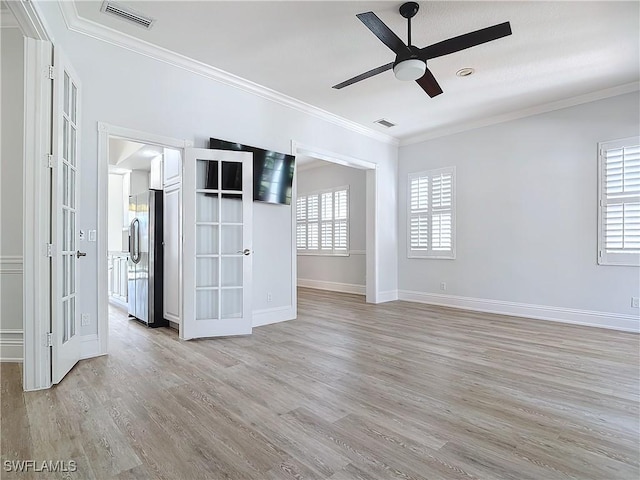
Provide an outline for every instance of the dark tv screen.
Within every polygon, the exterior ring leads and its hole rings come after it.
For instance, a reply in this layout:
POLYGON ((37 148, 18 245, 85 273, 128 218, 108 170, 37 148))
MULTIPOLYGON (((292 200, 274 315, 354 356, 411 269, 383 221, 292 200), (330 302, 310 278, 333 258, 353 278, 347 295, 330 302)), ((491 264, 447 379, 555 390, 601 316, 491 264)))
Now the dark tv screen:
POLYGON ((291 205, 292 186, 295 163, 294 156, 214 138, 210 138, 209 149, 244 151, 253 153, 253 201, 291 205))

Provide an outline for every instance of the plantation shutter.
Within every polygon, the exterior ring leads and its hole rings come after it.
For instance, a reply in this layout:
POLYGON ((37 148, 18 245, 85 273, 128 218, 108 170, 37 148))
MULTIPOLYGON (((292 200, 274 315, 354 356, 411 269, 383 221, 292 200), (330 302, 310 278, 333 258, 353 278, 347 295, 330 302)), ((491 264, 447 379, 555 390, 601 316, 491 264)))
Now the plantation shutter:
POLYGON ((308 195, 307 200, 307 250, 317 250, 319 247, 319 226, 318 222, 319 218, 319 199, 318 195, 308 195))
POLYGON ((422 258, 455 258, 454 241, 455 212, 454 181, 455 168, 449 168, 413 174, 409 175, 408 224, 408 256, 422 258))
POLYGON ((428 239, 429 232, 428 223, 428 196, 429 176, 419 176, 411 179, 410 184, 410 250, 414 252, 427 252, 429 244, 428 239))
POLYGON ((600 166, 599 239, 599 247, 598 263, 603 264, 626 265, 640 265, 640 137, 633 137, 617 141, 601 143, 599 148, 600 158, 600 166))
POLYGON ((296 229, 296 244, 298 252, 305 254, 334 255, 344 256, 349 255, 349 229, 348 186, 314 193, 298 197, 296 207, 297 224, 296 229))
POLYGON ((341 253, 348 253, 348 189, 343 189, 334 192, 334 241, 333 243, 335 251, 341 253))
POLYGON ((296 207, 297 226, 296 233, 296 241, 297 249, 302 250, 307 249, 307 227, 306 223, 307 213, 307 198, 304 196, 297 198, 296 207))
POLYGON ((321 228, 321 248, 323 251, 332 250, 333 248, 333 196, 332 192, 326 192, 321 194, 322 225, 321 228))

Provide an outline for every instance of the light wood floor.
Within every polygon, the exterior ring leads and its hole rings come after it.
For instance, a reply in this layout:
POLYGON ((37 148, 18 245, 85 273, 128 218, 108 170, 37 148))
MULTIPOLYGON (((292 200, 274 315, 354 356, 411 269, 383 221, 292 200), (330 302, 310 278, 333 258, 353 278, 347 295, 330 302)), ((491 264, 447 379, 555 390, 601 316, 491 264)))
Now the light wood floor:
MULTIPOLYGON (((114 308, 111 315, 110 356, 80 362, 60 385, 47 391, 21 393, 21 367, 16 364, 2 364, 1 433, 1 459, 76 460, 79 470, 68 478, 91 479, 362 479, 601 479, 639 479, 639 336, 632 334, 395 302, 376 306, 364 304, 363 297, 301 289, 298 320, 255 329, 251 337, 181 342, 171 329, 148 330, 114 308)), ((14 475, 3 472, 2 478, 58 478, 41 474, 14 475)))

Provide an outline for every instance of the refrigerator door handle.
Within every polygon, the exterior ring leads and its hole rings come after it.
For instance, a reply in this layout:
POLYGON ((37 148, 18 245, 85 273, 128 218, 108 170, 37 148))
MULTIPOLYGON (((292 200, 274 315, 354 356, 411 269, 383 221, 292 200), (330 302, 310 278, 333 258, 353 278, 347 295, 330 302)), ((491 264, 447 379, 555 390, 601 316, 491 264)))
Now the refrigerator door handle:
POLYGON ((131 223, 130 228, 130 245, 131 259, 134 264, 139 263, 140 259, 140 249, 139 226, 139 221, 136 217, 131 223))

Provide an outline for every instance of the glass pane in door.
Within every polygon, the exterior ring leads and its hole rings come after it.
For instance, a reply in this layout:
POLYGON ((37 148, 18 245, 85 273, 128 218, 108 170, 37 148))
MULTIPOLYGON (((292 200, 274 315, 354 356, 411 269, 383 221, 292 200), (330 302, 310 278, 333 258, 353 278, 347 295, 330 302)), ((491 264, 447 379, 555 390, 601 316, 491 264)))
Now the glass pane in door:
POLYGON ((226 257, 226 256, 221 259, 221 276, 222 286, 227 287, 242 287, 243 278, 242 277, 242 268, 244 260, 242 256, 226 257))
POLYGON ((218 258, 214 257, 213 258, 207 257, 200 257, 196 259, 196 284, 201 287, 218 287, 219 285, 218 258))
POLYGON ((221 290, 221 318, 241 318, 243 314, 242 303, 242 288, 235 288, 233 289, 225 289, 221 290))
POLYGON ((218 193, 196 193, 196 221, 200 223, 205 222, 209 222, 214 223, 218 222, 218 216, 219 204, 218 193))
POLYGON ((219 318, 218 311, 218 289, 200 289, 196 291, 196 320, 210 320, 219 318))
POLYGON ((223 224, 221 227, 221 254, 232 254, 234 255, 241 254, 243 250, 242 225, 227 225, 223 224))
POLYGON ((222 223, 242 223, 242 194, 224 194, 221 200, 222 208, 221 217, 222 223))
POLYGON ((69 338, 69 299, 63 301, 63 310, 62 314, 63 324, 63 343, 67 342, 69 338))
POLYGON ((218 230, 220 228, 216 225, 207 225, 197 224, 196 229, 196 255, 219 255, 219 239, 218 230))
POLYGON ((70 309, 69 307, 70 312, 70 316, 69 321, 70 331, 69 338, 71 338, 76 335, 75 314, 76 310, 75 305, 75 297, 71 297, 69 301, 70 309))
POLYGON ((222 190, 242 192, 242 163, 238 162, 230 162, 222 161, 222 190))
POLYGON ((196 166, 196 190, 218 190, 219 165, 217 161, 202 160, 198 160, 196 166))

